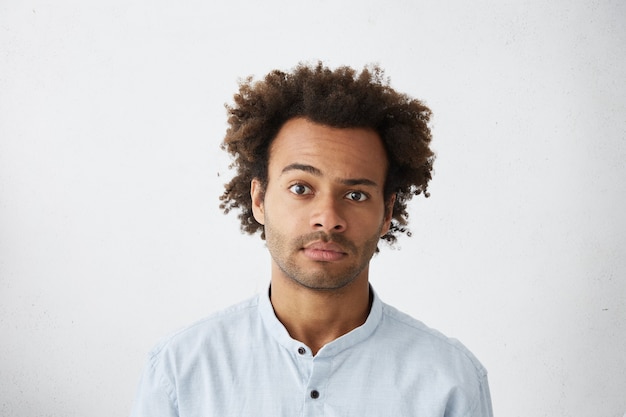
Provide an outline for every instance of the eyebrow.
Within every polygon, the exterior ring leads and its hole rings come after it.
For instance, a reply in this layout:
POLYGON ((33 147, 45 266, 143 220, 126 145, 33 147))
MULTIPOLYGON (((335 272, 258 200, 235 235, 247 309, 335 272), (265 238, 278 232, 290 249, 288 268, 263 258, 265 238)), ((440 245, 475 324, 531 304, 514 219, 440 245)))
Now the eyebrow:
MULTIPOLYGON (((282 170, 281 175, 287 172, 296 170, 305 172, 313 175, 319 177, 323 175, 321 170, 313 166, 299 163, 295 163, 288 165, 282 170)), ((377 183, 367 178, 347 178, 345 179, 339 179, 339 182, 344 185, 351 186, 358 185, 375 186, 379 185, 377 183)))

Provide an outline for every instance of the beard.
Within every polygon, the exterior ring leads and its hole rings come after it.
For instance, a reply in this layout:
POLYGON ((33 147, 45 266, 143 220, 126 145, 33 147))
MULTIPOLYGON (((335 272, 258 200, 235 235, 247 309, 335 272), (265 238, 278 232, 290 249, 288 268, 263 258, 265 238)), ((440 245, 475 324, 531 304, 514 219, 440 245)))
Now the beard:
POLYGON ((376 251, 383 224, 379 225, 376 232, 359 245, 347 238, 342 234, 328 234, 324 232, 315 232, 289 239, 274 228, 266 215, 265 220, 265 228, 266 244, 273 260, 283 273, 294 282, 304 287, 315 290, 336 290, 344 287, 351 283, 366 270, 373 255, 376 251), (307 244, 315 241, 319 241, 327 243, 331 242, 340 245, 347 255, 344 259, 336 262, 313 261, 305 258, 301 251, 307 244))

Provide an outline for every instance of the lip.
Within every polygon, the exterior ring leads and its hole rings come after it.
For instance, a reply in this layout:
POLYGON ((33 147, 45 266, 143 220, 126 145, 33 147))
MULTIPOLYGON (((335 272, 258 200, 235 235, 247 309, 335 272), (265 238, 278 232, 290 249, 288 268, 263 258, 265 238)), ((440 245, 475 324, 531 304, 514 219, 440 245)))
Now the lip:
POLYGON ((302 249, 305 256, 314 261, 331 262, 343 259, 347 254, 340 245, 330 242, 321 242, 314 242, 306 246, 302 249))

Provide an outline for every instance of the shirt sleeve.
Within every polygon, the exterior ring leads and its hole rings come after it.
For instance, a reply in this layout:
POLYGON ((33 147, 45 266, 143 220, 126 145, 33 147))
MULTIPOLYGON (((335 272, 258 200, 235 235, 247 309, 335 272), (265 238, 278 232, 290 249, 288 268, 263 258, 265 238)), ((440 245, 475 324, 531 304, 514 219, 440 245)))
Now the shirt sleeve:
POLYGON ((472 413, 468 414, 468 417, 493 417, 492 405, 489 386, 487 377, 486 372, 482 377, 480 382, 478 396, 476 403, 472 413))
POLYGON ((146 364, 141 376, 131 412, 130 417, 179 417, 178 409, 175 392, 169 380, 156 365, 154 357, 150 357, 146 364))

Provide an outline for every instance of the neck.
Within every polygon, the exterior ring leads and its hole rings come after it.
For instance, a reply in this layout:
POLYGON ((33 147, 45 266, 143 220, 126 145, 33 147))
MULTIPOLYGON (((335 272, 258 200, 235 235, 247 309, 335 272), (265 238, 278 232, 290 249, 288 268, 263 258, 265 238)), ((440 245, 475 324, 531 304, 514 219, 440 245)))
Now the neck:
POLYGON ((305 287, 284 276, 273 274, 271 289, 271 300, 276 316, 286 328, 291 337, 304 343, 311 349, 314 355, 326 344, 362 325, 367 319, 370 308, 370 294, 367 273, 342 288, 337 290, 316 290, 305 287))

